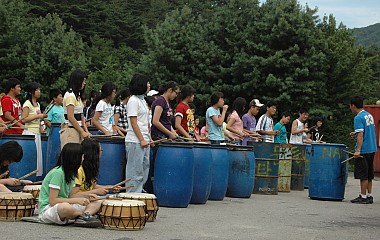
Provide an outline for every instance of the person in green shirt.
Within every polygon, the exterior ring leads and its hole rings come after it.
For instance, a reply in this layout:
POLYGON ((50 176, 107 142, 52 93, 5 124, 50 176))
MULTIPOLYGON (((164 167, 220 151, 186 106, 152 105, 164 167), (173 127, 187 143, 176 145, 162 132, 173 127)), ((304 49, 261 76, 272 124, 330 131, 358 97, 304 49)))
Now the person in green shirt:
POLYGON ((288 143, 287 135, 287 131, 285 125, 289 123, 290 119, 290 115, 288 112, 284 112, 283 114, 282 112, 282 117, 280 121, 274 126, 274 131, 279 131, 279 134, 275 136, 274 141, 276 143, 288 143))
POLYGON ((83 150, 81 145, 77 143, 67 143, 62 149, 57 166, 48 173, 43 181, 40 192, 38 209, 39 215, 39 220, 44 223, 51 223, 61 225, 74 222, 74 225, 86 227, 101 227, 101 222, 92 215, 96 214, 99 210, 101 205, 101 201, 94 201, 90 202, 91 199, 96 199, 97 196, 93 194, 83 193, 72 194, 72 190, 75 184, 75 178, 83 159, 83 150))

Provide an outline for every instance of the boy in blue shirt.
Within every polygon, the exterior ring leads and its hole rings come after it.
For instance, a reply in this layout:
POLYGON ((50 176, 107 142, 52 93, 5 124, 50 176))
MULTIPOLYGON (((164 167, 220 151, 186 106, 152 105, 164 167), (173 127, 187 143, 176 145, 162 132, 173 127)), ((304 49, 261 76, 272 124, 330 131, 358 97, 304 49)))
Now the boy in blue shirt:
POLYGON ((374 179, 374 156, 377 151, 376 139, 375 130, 374 119, 372 115, 363 109, 363 98, 356 96, 351 99, 350 106, 351 111, 356 115, 354 119, 354 127, 355 131, 350 133, 351 137, 356 137, 357 141, 356 145, 356 149, 354 154, 355 160, 355 164, 354 175, 355 179, 360 179, 360 183, 361 191, 360 195, 355 199, 351 200, 352 203, 359 203, 364 204, 373 203, 372 188, 372 179, 374 179))
POLYGON ((287 136, 287 131, 285 125, 289 123, 290 119, 290 115, 288 112, 284 112, 283 114, 282 112, 282 116, 281 120, 277 123, 276 123, 274 127, 274 131, 279 131, 279 134, 275 136, 274 141, 276 143, 288 143, 287 136))
POLYGON ((64 109, 62 105, 63 99, 61 91, 57 89, 52 89, 50 92, 50 99, 54 100, 54 105, 49 107, 44 111, 48 112, 48 117, 44 119, 45 125, 48 127, 47 132, 47 137, 50 133, 51 123, 62 123, 65 121, 64 114, 64 109))

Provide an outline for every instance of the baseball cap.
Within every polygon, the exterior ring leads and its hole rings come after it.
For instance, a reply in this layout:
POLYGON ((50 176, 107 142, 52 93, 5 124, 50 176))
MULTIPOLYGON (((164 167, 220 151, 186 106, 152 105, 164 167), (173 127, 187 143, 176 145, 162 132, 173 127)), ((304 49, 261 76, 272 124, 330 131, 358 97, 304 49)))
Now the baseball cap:
POLYGON ((249 106, 256 106, 261 107, 265 104, 262 104, 258 99, 254 99, 250 102, 249 106))
POLYGON ((155 90, 150 90, 147 94, 147 96, 154 96, 159 94, 159 92, 155 90))

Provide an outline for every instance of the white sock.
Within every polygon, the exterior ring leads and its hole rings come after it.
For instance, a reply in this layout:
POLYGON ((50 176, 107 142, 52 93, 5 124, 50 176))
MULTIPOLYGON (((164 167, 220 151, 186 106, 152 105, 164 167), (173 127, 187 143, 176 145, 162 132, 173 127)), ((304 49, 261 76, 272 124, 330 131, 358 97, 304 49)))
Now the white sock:
POLYGON ((362 198, 366 199, 368 197, 364 194, 365 195, 362 194, 360 194, 362 198))
POLYGON ((370 193, 366 196, 368 197, 372 197, 372 194, 370 193))

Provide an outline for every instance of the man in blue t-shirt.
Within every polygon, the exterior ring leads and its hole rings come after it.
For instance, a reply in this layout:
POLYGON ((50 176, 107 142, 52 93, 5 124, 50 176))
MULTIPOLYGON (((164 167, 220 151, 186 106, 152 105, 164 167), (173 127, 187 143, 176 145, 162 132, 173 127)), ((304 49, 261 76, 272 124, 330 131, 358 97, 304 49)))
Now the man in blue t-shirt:
POLYGON ((350 133, 351 137, 356 137, 357 140, 355 153, 354 154, 355 160, 355 164, 354 175, 355 179, 360 179, 360 183, 361 191, 360 195, 355 199, 351 200, 352 203, 359 203, 364 204, 373 203, 372 188, 372 179, 374 179, 374 156, 377 151, 376 139, 375 130, 374 119, 372 115, 363 109, 363 98, 356 96, 351 99, 350 106, 351 111, 356 115, 354 119, 354 127, 355 131, 350 133))

